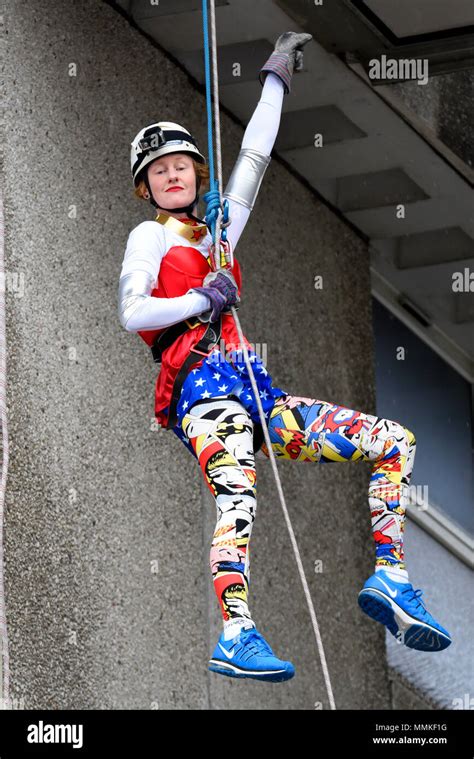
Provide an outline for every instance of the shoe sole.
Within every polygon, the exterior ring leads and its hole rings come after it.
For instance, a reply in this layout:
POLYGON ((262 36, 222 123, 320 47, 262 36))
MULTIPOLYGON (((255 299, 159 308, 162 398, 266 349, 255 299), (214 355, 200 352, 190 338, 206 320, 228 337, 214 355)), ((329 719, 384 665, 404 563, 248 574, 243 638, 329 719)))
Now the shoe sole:
POLYGON ((250 678, 267 681, 280 682, 291 679, 296 672, 290 672, 286 670, 269 670, 265 671, 249 670, 245 670, 229 663, 214 659, 210 659, 208 670, 228 676, 238 678, 250 678))
POLYGON ((359 606, 368 616, 385 625, 398 642, 416 650, 429 651, 439 651, 448 647, 452 642, 450 638, 429 624, 420 622, 406 612, 396 603, 382 592, 372 588, 363 590, 359 593, 358 600, 359 606))

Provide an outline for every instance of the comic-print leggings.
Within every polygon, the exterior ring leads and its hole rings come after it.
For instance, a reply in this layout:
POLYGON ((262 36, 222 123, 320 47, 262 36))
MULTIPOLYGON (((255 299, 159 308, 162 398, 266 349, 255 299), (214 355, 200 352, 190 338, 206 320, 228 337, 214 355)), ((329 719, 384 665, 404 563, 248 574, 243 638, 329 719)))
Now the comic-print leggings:
MULTIPOLYGON (((416 447, 415 434, 398 422, 353 410, 330 402, 285 394, 277 399, 268 421, 270 440, 276 457, 296 461, 325 463, 362 460, 373 462, 368 494, 372 531, 375 544, 375 567, 405 569, 403 546, 406 494, 412 472, 416 447)), ((249 543, 257 505, 256 474, 255 459, 269 457, 265 442, 255 455, 253 443, 253 421, 245 407, 234 397, 208 398, 191 406, 182 419, 182 428, 193 447, 208 487, 215 500, 217 511, 217 521, 210 552, 210 564, 214 586, 224 622, 235 617, 251 617, 248 605, 248 593, 250 572, 249 543)))

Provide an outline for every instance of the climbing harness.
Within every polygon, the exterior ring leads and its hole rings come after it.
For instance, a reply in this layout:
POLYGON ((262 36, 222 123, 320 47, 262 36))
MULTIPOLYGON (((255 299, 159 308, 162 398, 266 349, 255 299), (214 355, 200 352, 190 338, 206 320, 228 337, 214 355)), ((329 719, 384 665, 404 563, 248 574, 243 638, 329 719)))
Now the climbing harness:
MULTIPOLYGON (((225 247, 221 247, 221 229, 224 213, 221 208, 222 167, 220 135, 219 100, 215 10, 215 0, 210 0, 211 45, 209 45, 208 26, 207 0, 202 0, 205 69, 208 130, 210 181, 213 192, 219 191, 219 209, 215 215, 213 210, 212 225, 214 229, 214 246, 219 249, 215 253, 215 269, 229 265, 230 261, 227 260, 225 247), (218 182, 214 182, 214 172, 213 153, 210 68, 209 57, 209 46, 212 50, 212 63, 216 144, 216 153, 218 176, 218 182)), ((323 645, 315 612, 298 547, 288 512, 280 480, 262 405, 237 312, 235 306, 231 306, 231 312, 235 322, 258 410, 265 441, 272 467, 279 496, 307 603, 316 640, 328 697, 331 709, 336 708, 323 645)))
MULTIPOLYGON (((163 354, 180 336, 206 323, 206 329, 195 333, 197 342, 193 346, 188 348, 188 352, 178 372, 173 381, 169 406, 166 422, 161 425, 167 429, 173 429, 177 423, 177 409, 183 384, 192 366, 206 357, 217 347, 225 332, 223 328, 223 319, 221 314, 216 322, 211 322, 200 315, 192 318, 186 319, 155 332, 147 343, 150 347, 155 363, 161 364, 163 354)), ((205 222, 192 226, 170 216, 165 213, 161 213, 154 220, 192 243, 196 243, 209 235, 208 227, 205 222)), ((194 252, 201 265, 207 267, 211 265, 212 259, 210 255, 205 259, 194 247, 186 246, 182 250, 178 270, 187 270, 189 275, 195 265, 194 252)), ((166 264, 161 267, 157 287, 163 290, 171 297, 179 293, 170 289, 170 283, 162 273, 166 264)), ((202 276, 199 281, 195 270, 187 284, 191 288, 193 278, 201 286, 202 276)), ((172 262, 170 266, 171 276, 175 277, 176 271, 172 262)), ((230 313, 229 307, 222 314, 230 313)), ((165 260, 169 260, 172 249, 165 260)), ((174 250, 179 250, 181 246, 176 246, 174 250)), ((259 446, 264 441, 262 436, 259 446)))
MULTIPOLYGON (((209 322, 206 330, 196 345, 190 348, 189 353, 181 367, 173 383, 172 396, 170 401, 166 428, 171 429, 177 424, 177 406, 179 402, 182 386, 192 365, 210 353, 218 344, 221 337, 222 319, 220 314, 216 322, 209 322)), ((158 335, 151 348, 154 361, 160 365, 162 353, 182 334, 203 324, 197 319, 193 321, 187 320, 176 323, 158 335)))

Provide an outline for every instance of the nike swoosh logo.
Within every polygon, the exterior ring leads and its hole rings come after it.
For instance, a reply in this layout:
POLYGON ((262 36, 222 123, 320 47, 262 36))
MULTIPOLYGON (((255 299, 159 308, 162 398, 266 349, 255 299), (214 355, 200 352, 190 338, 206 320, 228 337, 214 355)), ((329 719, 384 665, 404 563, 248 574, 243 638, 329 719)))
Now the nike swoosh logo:
POLYGON ((380 578, 378 578, 379 582, 382 583, 387 590, 391 597, 395 599, 397 595, 398 591, 392 591, 388 585, 380 578))
POLYGON ((228 659, 229 659, 233 658, 234 654, 234 652, 232 649, 230 652, 228 651, 219 643, 218 645, 228 659))

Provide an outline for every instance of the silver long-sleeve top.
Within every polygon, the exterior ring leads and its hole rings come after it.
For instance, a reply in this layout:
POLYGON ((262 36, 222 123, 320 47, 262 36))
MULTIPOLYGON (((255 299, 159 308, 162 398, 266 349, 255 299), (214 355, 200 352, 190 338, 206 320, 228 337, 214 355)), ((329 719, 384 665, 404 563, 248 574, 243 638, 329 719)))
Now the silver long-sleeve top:
MULTIPOLYGON (((156 287, 162 258, 172 246, 183 244, 183 238, 154 221, 144 221, 132 230, 128 238, 120 276, 118 300, 119 319, 124 329, 131 332, 160 329, 201 313, 209 308, 210 302, 206 296, 191 289, 185 295, 173 298, 152 297, 151 292, 156 287)), ((227 230, 227 239, 234 250, 252 210, 266 169, 270 161, 270 156, 279 128, 284 91, 283 82, 271 72, 266 77, 260 100, 246 129, 238 157, 223 195, 229 202, 229 214, 232 220, 227 230)), ((193 245, 207 258, 209 244, 213 241, 209 232, 198 244, 187 241, 186 245, 193 245)))

